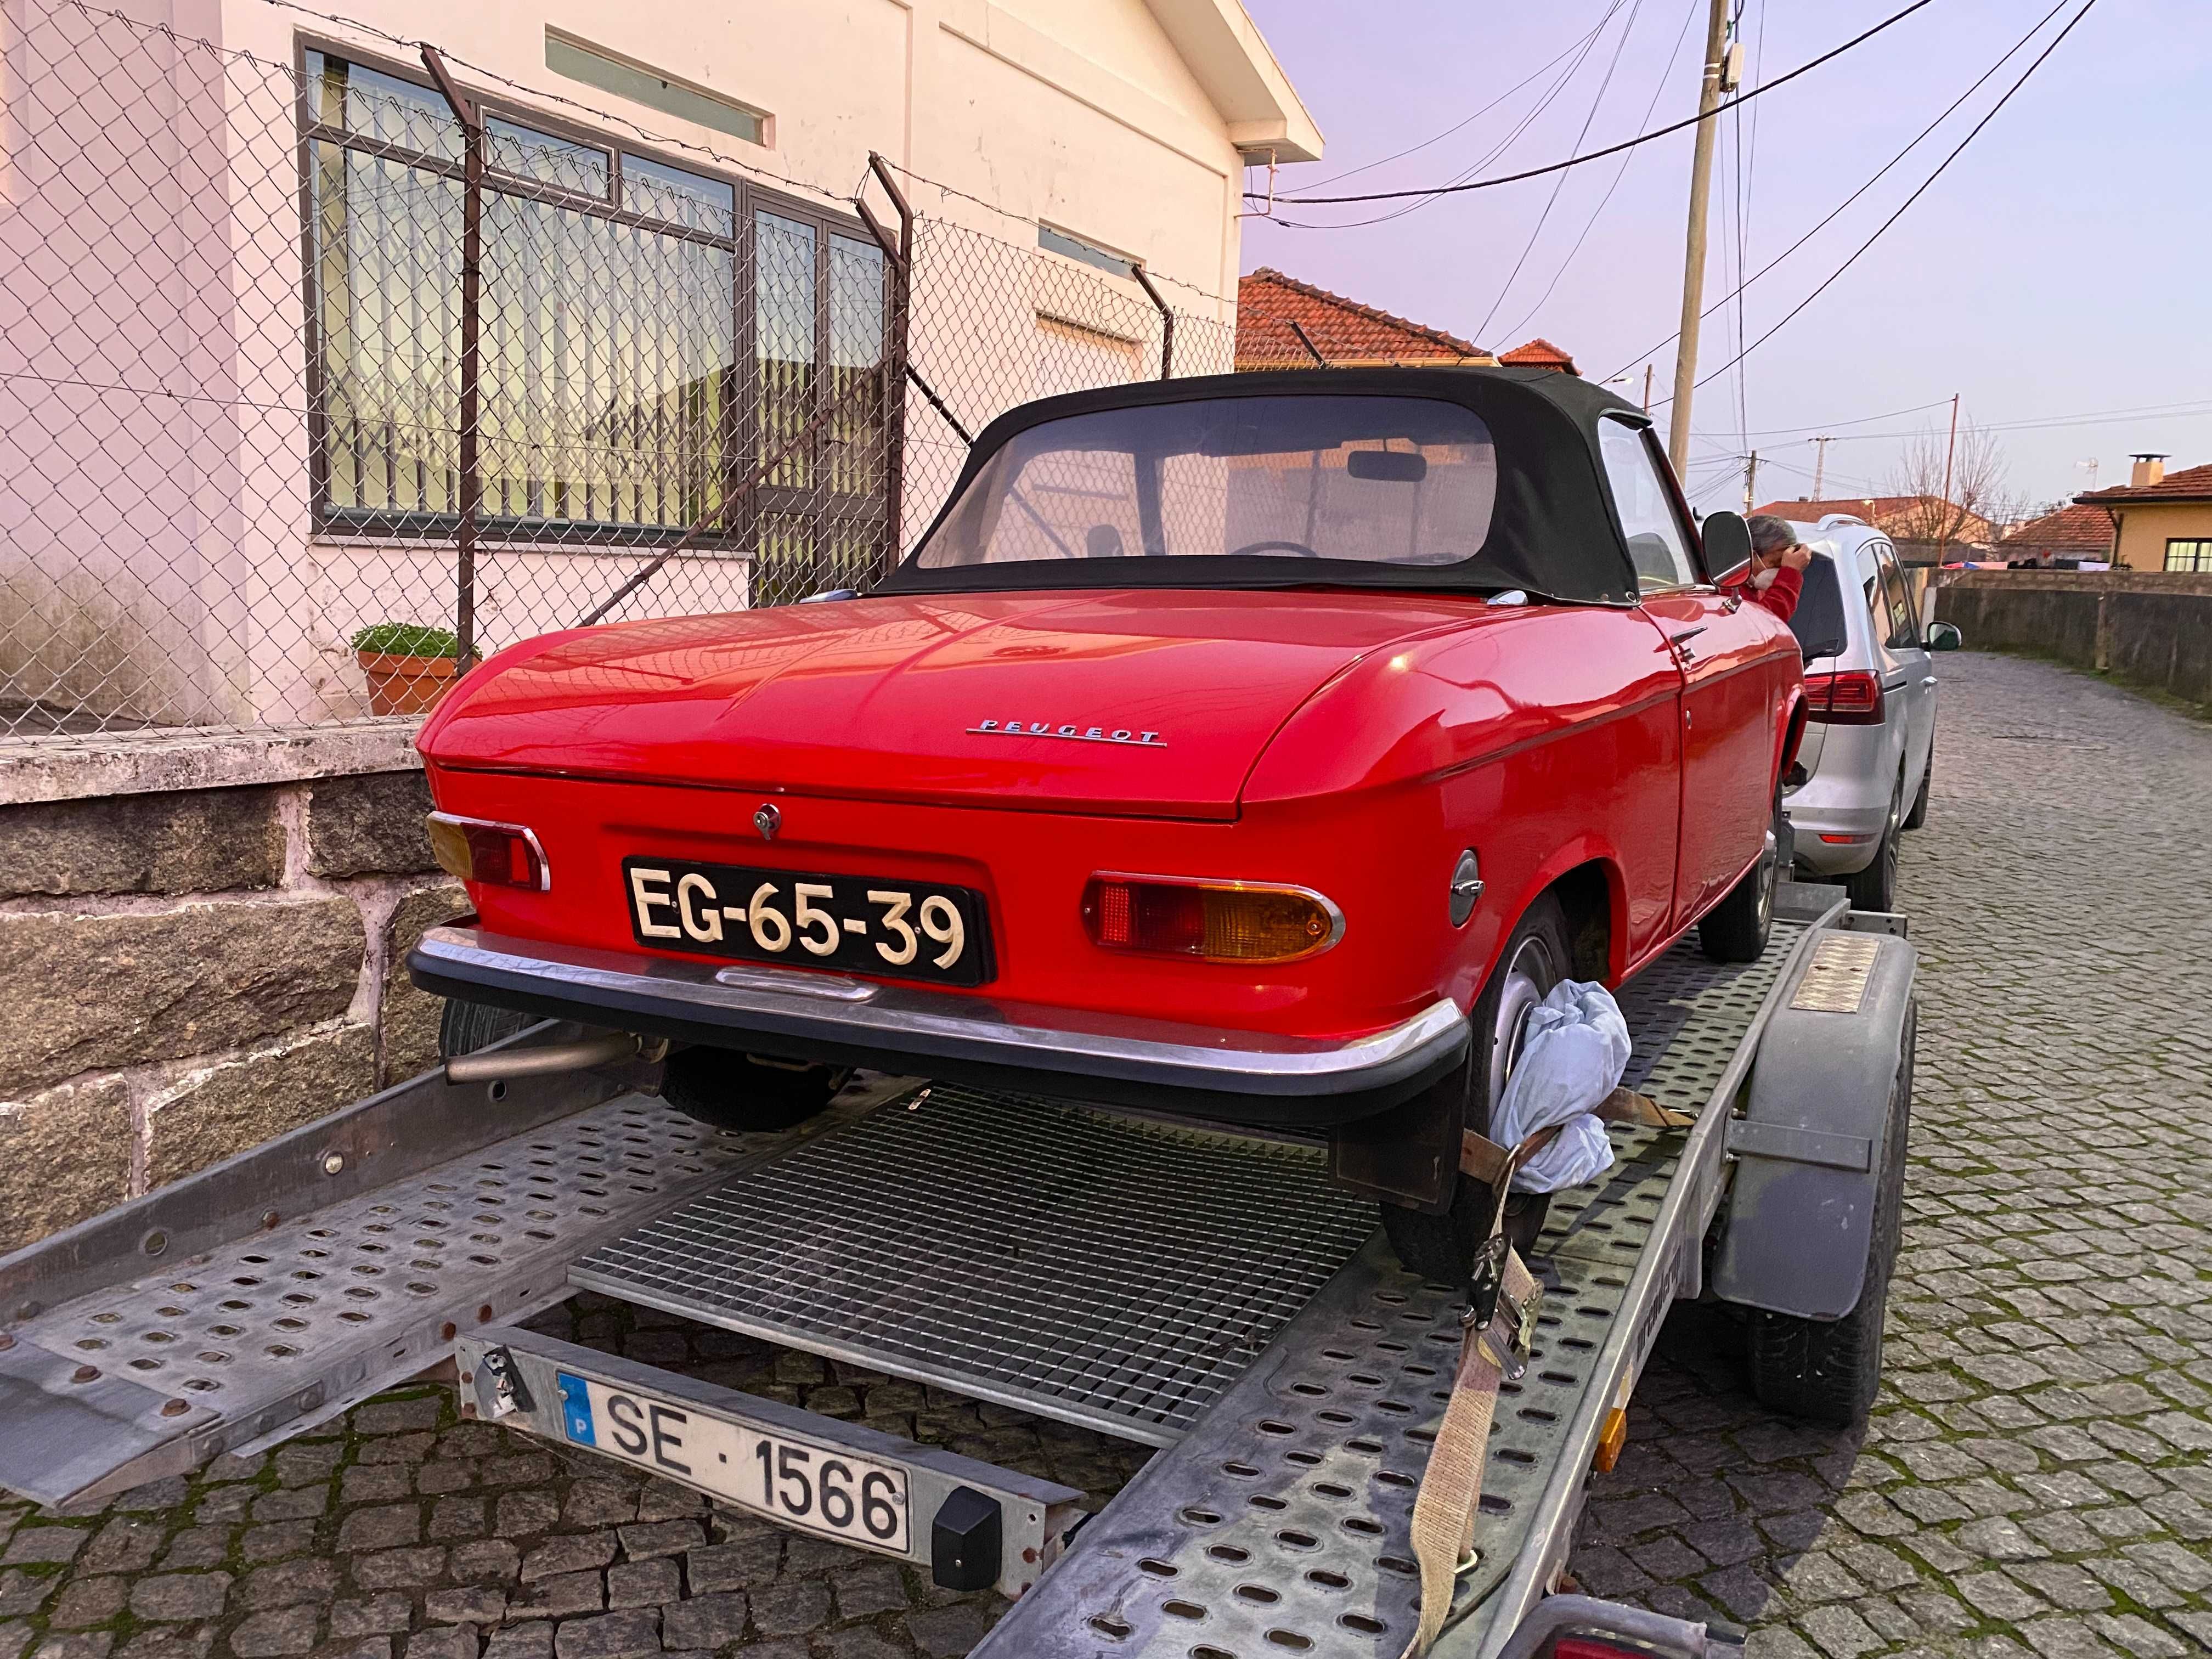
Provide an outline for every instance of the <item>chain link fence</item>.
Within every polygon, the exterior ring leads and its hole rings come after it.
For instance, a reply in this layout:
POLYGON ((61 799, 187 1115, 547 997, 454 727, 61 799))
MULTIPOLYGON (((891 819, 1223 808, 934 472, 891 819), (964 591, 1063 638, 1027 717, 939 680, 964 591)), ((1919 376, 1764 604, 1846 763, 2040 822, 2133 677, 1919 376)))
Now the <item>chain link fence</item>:
POLYGON ((600 619, 701 615, 870 584, 929 523, 982 423, 1030 397, 1143 378, 1229 370, 1234 325, 1219 315, 1179 314, 1143 272, 993 211, 994 230, 907 209, 890 168, 878 168, 877 212, 765 181, 742 166, 565 104, 558 112, 430 52, 353 51, 304 40, 292 64, 272 64, 80 3, 20 0, 0 94, 0 740, 56 744, 130 729, 287 729, 421 712, 468 662, 532 635, 600 619))

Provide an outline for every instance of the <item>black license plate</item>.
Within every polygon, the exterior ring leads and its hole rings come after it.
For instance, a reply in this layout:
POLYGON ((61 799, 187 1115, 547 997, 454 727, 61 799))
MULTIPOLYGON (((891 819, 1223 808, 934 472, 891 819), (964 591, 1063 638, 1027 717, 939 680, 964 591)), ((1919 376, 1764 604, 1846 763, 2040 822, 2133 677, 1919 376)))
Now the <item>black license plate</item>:
POLYGON ((987 908, 981 893, 968 888, 898 878, 809 872, 633 857, 622 865, 632 933, 641 945, 782 965, 814 967, 970 987, 987 981, 994 974, 987 908))

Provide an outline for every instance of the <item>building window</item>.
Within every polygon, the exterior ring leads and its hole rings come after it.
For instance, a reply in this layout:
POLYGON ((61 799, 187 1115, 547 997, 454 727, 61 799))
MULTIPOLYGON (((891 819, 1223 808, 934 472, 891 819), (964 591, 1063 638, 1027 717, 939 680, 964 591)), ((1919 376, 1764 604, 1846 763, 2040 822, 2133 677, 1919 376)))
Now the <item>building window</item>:
POLYGON ((2168 571, 2198 572, 2212 573, 2212 538, 2200 539, 2169 538, 2166 543, 2165 568, 2168 571))
POLYGON ((545 32, 545 66, 564 77, 759 146, 771 143, 769 113, 548 27, 545 32))
MULTIPOLYGON (((844 562, 881 538, 886 452, 878 399, 854 381, 875 374, 888 337, 886 262, 857 224, 725 177, 670 163, 520 112, 487 112, 482 240, 479 448, 485 535, 512 539, 665 544, 709 513, 828 403, 837 410, 720 529, 714 545, 810 563, 844 562)), ((303 125, 311 329, 311 422, 317 527, 352 533, 449 535, 457 515, 460 258, 465 131, 437 93, 412 79, 310 50, 305 53, 303 125)))
POLYGON ((1133 277, 1135 261, 1061 230, 1040 223, 1037 239, 1040 247, 1123 278, 1133 277))

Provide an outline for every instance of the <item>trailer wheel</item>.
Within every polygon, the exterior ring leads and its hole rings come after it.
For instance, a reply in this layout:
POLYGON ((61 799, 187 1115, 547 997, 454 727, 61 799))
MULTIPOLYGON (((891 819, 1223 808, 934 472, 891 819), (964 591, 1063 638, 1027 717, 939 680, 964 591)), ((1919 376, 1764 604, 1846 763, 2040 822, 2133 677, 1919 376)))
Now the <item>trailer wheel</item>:
POLYGON ((537 1023, 537 1017, 520 1012, 458 999, 446 999, 441 1013, 439 1039, 440 1058, 450 1059, 479 1050, 514 1035, 537 1023))
POLYGON ((1824 1321, 1763 1310, 1751 1311, 1747 1334, 1751 1386, 1758 1401, 1771 1412, 1827 1426, 1854 1429, 1865 1424, 1879 1390, 1887 1299, 1901 1235, 1902 1204, 1917 1008, 1907 1015, 1898 1083, 1892 1103, 1881 1178, 1877 1189, 1865 1281, 1856 1306, 1841 1320, 1824 1321))
POLYGON ((680 1113, 714 1127, 740 1132, 775 1131, 793 1127, 823 1111, 851 1077, 850 1068, 787 1061, 708 1047, 694 1047, 670 1054, 665 1063, 662 1097, 680 1113))
MULTIPOLYGON (((1532 905, 1511 933, 1471 1014, 1474 1033, 1468 1068, 1467 1127, 1486 1133, 1519 1051, 1528 1013, 1567 972, 1572 958, 1564 913, 1555 895, 1546 893, 1532 905)), ((1476 1251, 1486 1236, 1495 1195, 1491 1186, 1461 1175, 1448 1211, 1434 1215, 1386 1202, 1379 1206, 1385 1234, 1403 1266, 1432 1281, 1456 1286, 1466 1284, 1476 1251)), ((1504 1229, 1517 1250, 1527 1255, 1542 1226, 1549 1202, 1548 1194, 1511 1194, 1507 1200, 1504 1229)))

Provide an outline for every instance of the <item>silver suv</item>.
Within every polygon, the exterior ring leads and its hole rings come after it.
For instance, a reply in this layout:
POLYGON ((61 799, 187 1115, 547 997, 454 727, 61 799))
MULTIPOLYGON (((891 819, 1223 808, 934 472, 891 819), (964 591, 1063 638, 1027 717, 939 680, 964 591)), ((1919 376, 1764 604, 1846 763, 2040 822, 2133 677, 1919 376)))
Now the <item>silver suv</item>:
POLYGON ((1784 780, 1784 807, 1793 829, 1796 862, 1818 878, 1842 878, 1856 909, 1893 910, 1901 831, 1920 828, 1928 812, 1938 686, 1930 653, 1960 648, 1962 638, 1953 624, 1936 622, 1923 634, 1910 586, 1887 537, 1856 518, 1831 514, 1814 525, 1793 526, 1813 555, 1792 626, 1802 647, 1809 720, 1795 767, 1784 780))

